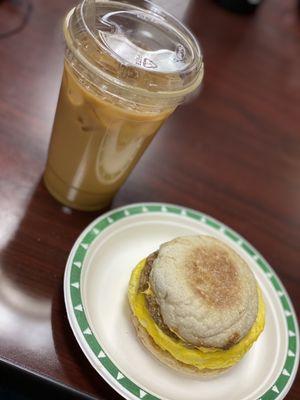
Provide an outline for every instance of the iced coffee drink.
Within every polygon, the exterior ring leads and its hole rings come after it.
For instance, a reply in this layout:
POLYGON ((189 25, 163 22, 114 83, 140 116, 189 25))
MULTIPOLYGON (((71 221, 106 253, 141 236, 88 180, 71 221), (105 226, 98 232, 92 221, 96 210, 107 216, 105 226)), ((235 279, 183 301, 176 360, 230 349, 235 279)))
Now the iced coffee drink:
POLYGON ((95 210, 107 206, 143 153, 162 124, 187 95, 197 88, 202 79, 203 69, 199 48, 194 38, 187 29, 176 20, 149 2, 137 1, 92 1, 86 0, 67 15, 64 28, 67 47, 62 81, 44 178, 45 184, 52 195, 62 203, 71 207, 84 210, 95 210))

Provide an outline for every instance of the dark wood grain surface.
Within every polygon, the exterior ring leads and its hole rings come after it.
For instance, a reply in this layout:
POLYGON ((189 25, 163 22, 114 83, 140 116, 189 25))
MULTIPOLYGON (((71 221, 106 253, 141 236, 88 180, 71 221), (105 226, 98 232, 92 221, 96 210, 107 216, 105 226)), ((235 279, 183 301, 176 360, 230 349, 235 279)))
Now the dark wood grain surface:
MULTIPOLYGON (((262 253, 275 269, 289 292, 299 316, 300 308, 300 93, 300 21, 296 0, 265 0, 254 16, 238 16, 225 11, 209 0, 160 0, 161 4, 185 21, 200 40, 204 52, 206 72, 200 97, 177 110, 165 125, 113 202, 113 207, 140 201, 162 201, 176 203, 195 208, 212 215, 229 225, 246 237, 262 253)), ((100 213, 74 212, 69 214, 48 194, 41 181, 60 83, 64 48, 61 27, 64 14, 75 3, 71 0, 32 0, 33 9, 28 25, 15 35, 0 41, 0 359, 66 384, 101 399, 119 399, 118 395, 99 377, 83 356, 69 328, 63 302, 62 279, 69 250, 82 229, 100 213)), ((0 27, 9 21, 8 15, 18 18, 5 2, 0 4, 0 27)), ((300 399, 300 381, 298 377, 286 399, 296 400, 300 399)))

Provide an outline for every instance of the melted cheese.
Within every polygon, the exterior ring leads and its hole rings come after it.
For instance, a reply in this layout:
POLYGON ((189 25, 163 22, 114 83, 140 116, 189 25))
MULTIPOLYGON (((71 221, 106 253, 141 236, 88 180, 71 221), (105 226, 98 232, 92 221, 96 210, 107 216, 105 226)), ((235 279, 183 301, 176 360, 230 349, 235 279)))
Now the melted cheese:
POLYGON ((260 289, 258 287, 258 294, 259 298, 257 319, 248 333, 240 342, 234 345, 229 349, 225 350, 214 348, 207 348, 203 347, 195 348, 187 348, 180 339, 177 340, 168 336, 160 329, 152 318, 146 306, 146 297, 144 293, 138 292, 139 281, 142 270, 145 265, 145 259, 137 265, 132 273, 130 281, 128 293, 130 305, 133 313, 140 323, 158 346, 162 349, 169 352, 176 359, 186 364, 192 365, 200 369, 219 369, 229 367, 237 363, 251 347, 257 339, 264 328, 265 322, 265 307, 260 289))

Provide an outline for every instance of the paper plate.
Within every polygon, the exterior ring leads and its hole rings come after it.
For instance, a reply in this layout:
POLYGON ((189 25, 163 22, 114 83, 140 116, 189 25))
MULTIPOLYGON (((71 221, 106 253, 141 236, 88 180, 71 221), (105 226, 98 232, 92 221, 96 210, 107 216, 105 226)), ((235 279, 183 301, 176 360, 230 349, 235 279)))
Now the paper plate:
POLYGON ((273 270, 259 252, 237 233, 213 218, 197 211, 173 205, 156 203, 145 203, 129 205, 112 211, 98 218, 83 231, 74 245, 67 262, 64 282, 65 302, 70 325, 82 350, 96 371, 120 394, 127 399, 155 400, 159 399, 176 400, 252 400, 256 399, 267 400, 283 399, 291 386, 296 374, 299 358, 299 337, 297 319, 287 292, 273 270), (158 248, 160 244, 175 237, 189 234, 205 234, 214 236, 228 243, 248 262, 256 277, 262 290, 266 305, 266 326, 263 333, 246 356, 228 372, 218 377, 204 379, 186 376, 170 369, 162 364, 149 353, 138 340, 131 322, 127 294, 127 289, 131 271, 141 259, 158 248))

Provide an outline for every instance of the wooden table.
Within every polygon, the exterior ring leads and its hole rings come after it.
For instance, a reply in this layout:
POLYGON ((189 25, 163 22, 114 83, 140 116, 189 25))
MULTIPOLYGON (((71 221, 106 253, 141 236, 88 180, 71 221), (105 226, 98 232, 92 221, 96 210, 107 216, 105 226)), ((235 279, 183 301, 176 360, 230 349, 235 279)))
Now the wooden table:
MULTIPOLYGON (((266 258, 276 270, 290 294, 298 314, 300 310, 300 109, 300 21, 295 0, 265 0, 254 16, 238 16, 225 11, 210 0, 160 0, 164 5, 188 24, 201 42, 205 58, 206 72, 202 92, 197 99, 180 108, 165 125, 113 202, 113 207, 140 201, 159 201, 176 203, 201 210, 225 222, 246 237, 266 258)), ((61 27, 64 14, 74 4, 72 0, 32 0, 33 10, 28 24, 20 33, 0 41, 0 313, 0 354, 3 370, 11 365, 63 384, 100 399, 119 399, 118 395, 99 377, 81 353, 68 325, 63 300, 62 281, 67 255, 74 241, 83 228, 100 213, 68 212, 49 195, 41 181, 60 83, 64 48, 61 27)), ((293 400, 300 399, 300 381, 298 377, 286 399, 293 400)), ((8 6, 0 4, 0 23, 9 12, 8 6)))

